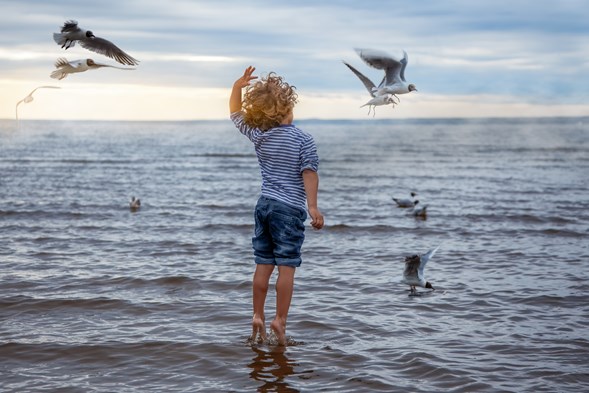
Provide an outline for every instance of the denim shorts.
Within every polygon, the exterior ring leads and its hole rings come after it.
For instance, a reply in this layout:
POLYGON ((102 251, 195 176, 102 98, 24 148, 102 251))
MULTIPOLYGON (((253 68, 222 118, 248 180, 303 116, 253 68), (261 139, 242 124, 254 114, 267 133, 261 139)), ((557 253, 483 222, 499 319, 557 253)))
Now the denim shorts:
POLYGON ((255 261, 258 264, 269 264, 283 266, 299 267, 301 263, 301 249, 304 239, 304 223, 307 217, 306 211, 286 204, 282 202, 261 196, 258 201, 255 210, 255 234, 252 241, 254 251, 255 261))

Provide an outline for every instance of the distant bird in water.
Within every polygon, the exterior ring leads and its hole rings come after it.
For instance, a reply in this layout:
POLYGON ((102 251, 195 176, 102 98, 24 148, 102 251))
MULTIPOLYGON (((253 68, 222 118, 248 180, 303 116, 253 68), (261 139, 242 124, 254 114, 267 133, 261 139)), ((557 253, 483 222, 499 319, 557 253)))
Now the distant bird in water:
POLYGON ((141 205, 140 199, 137 198, 137 199, 133 196, 131 199, 130 206, 130 210, 133 212, 138 211, 141 205))
POLYGON ((78 27, 78 22, 74 20, 70 20, 65 22, 58 33, 53 34, 54 41, 63 48, 67 50, 75 45, 76 41, 85 49, 101 54, 111 58, 122 64, 129 65, 136 65, 140 62, 126 53, 110 41, 103 38, 97 37, 89 30, 84 30, 78 27))
POLYGON ((427 263, 433 256, 440 246, 430 250, 426 253, 421 255, 414 255, 405 257, 405 269, 404 269, 402 282, 410 286, 410 290, 411 294, 416 294, 417 292, 416 288, 417 286, 429 289, 435 290, 430 282, 425 279, 424 270, 427 263))
MULTIPOLYGON (((392 199, 396 202, 397 206, 401 208, 407 208, 416 206, 419 202, 418 200, 406 198, 397 198, 393 197, 392 199)), ((411 198, 415 198, 416 194, 415 192, 411 192, 411 198)))
POLYGON ((95 69, 99 68, 106 67, 114 68, 124 70, 133 70, 136 68, 126 68, 103 64, 97 63, 92 59, 81 59, 68 62, 68 60, 62 57, 55 62, 55 66, 57 69, 50 74, 51 78, 61 80, 65 78, 68 74, 75 73, 83 72, 91 69, 95 69))
POLYGON ((39 86, 29 93, 25 98, 21 100, 16 103, 16 117, 17 123, 19 119, 18 114, 18 108, 21 103, 29 103, 33 101, 33 94, 36 90, 44 88, 60 89, 60 87, 54 86, 39 86))
POLYGON ((419 201, 416 201, 416 204, 413 209, 412 214, 414 216, 417 218, 426 219, 427 217, 427 205, 419 205, 418 207, 417 202, 419 201))

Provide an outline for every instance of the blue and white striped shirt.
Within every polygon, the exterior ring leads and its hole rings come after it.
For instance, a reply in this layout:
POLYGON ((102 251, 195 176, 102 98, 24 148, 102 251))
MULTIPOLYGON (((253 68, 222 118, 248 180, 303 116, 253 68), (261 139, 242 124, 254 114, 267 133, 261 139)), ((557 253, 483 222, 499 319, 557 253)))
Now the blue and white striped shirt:
POLYGON ((306 211, 306 195, 302 176, 302 172, 307 169, 317 172, 319 161, 316 146, 312 136, 291 124, 283 125, 264 131, 249 126, 245 124, 242 112, 234 112, 230 116, 235 125, 242 134, 249 138, 254 145, 261 171, 262 180, 261 195, 268 197, 302 209, 306 211))

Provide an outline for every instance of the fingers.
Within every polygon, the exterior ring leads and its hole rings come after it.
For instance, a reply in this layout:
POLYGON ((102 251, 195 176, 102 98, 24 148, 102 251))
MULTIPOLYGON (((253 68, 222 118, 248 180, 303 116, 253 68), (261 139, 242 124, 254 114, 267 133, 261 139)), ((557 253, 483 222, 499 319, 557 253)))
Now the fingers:
POLYGON ((244 73, 244 77, 250 77, 255 70, 255 67, 252 66, 248 66, 245 71, 244 73))
POLYGON ((323 216, 319 214, 312 219, 311 224, 314 229, 322 229, 322 228, 324 225, 324 220, 323 216))
POLYGON ((244 72, 243 78, 244 82, 248 82, 252 80, 257 78, 257 76, 252 76, 253 72, 255 71, 255 67, 251 66, 248 66, 244 72))

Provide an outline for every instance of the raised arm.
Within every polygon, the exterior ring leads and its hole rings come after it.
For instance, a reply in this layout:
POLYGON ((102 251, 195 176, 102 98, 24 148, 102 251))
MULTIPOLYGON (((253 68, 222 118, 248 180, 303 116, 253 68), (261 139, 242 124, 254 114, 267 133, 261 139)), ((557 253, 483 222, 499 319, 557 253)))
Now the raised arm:
POLYGON ((319 209, 317 203, 317 195, 318 191, 319 179, 318 173, 312 170, 306 169, 302 173, 308 208, 309 214, 312 219, 311 224, 315 229, 321 229, 324 225, 324 218, 319 209))
POLYGON ((240 111, 242 108, 242 99, 241 92, 243 88, 249 85, 250 81, 257 78, 257 76, 252 76, 253 72, 255 71, 255 67, 249 66, 244 72, 243 76, 242 76, 234 82, 233 88, 231 93, 229 105, 230 110, 230 114, 236 112, 240 111))

